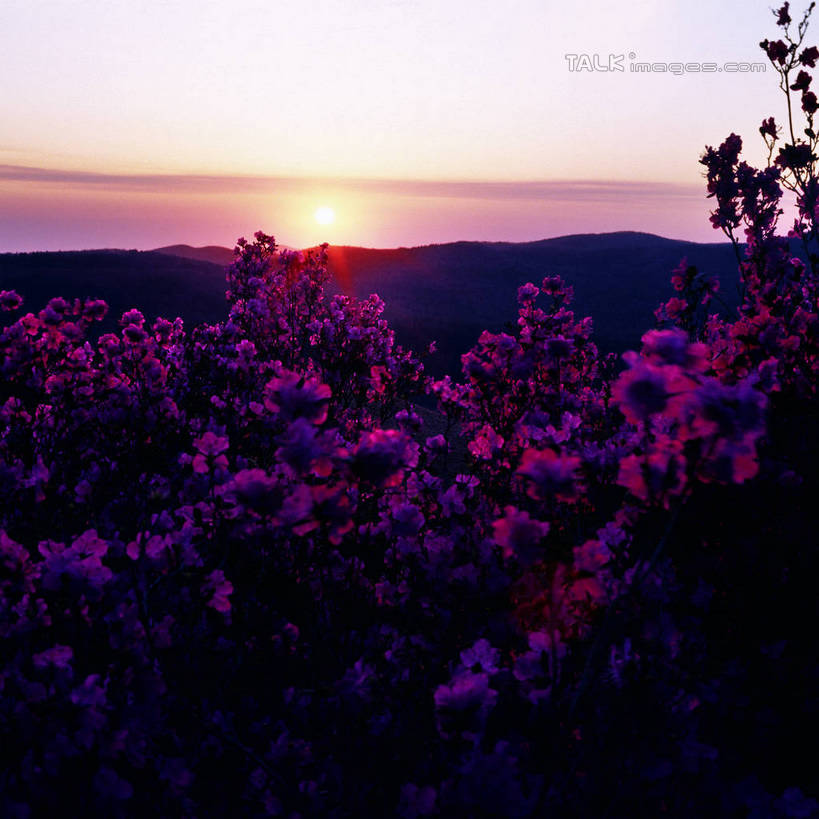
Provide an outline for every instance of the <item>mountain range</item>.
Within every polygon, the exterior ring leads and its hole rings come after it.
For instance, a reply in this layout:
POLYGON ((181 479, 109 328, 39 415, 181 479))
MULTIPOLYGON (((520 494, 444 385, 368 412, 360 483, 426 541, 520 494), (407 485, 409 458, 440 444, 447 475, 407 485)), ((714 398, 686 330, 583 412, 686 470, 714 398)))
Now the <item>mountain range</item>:
MULTIPOLYGON (((731 306, 736 305, 738 275, 735 253, 729 243, 694 243, 634 232, 580 234, 526 243, 466 242, 391 249, 331 246, 329 250, 330 290, 363 297, 376 292, 386 303, 385 314, 401 343, 418 348, 436 339, 439 351, 428 364, 434 374, 458 372, 460 355, 473 345, 484 328, 499 333, 516 320, 516 290, 525 281, 539 282, 546 275, 560 275, 575 288, 575 314, 594 317, 595 340, 602 350, 620 352, 638 345, 641 334, 654 325, 653 310, 671 295, 670 275, 682 258, 720 279, 723 299, 731 306)), ((148 251, 107 249, 99 250, 0 254, 0 289, 16 289, 25 299, 28 310, 39 310, 51 296, 104 298, 111 308, 103 330, 112 328, 123 311, 137 306, 149 318, 182 316, 186 323, 220 320, 226 316, 224 268, 234 255, 228 247, 175 245, 148 251)))

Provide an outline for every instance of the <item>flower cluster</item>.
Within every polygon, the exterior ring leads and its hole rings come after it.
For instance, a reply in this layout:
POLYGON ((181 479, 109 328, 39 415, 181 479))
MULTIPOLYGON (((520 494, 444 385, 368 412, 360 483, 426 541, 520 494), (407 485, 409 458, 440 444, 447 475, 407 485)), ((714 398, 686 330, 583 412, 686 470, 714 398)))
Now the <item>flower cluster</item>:
POLYGON ((762 43, 789 94, 799 93, 809 130, 772 155, 782 132, 771 117, 760 128, 770 152, 769 167, 757 171, 739 160, 742 142, 735 134, 703 156, 715 227, 726 232, 738 253, 739 308, 714 312, 719 286, 683 259, 639 351, 603 357, 594 344, 591 319, 574 316, 571 287, 555 276, 519 287, 517 322, 502 333, 484 332, 462 359, 461 377, 426 378, 421 358, 397 344, 378 297, 326 296, 327 250, 282 251, 266 233, 239 242, 227 276, 226 320, 193 328, 129 310, 114 333, 94 334, 105 303, 54 298, 39 313, 24 313, 17 293, 0 291, 0 745, 0 815, 493 817, 697 815, 793 817, 819 815, 814 766, 790 740, 817 727, 815 653, 815 461, 819 454, 819 264, 811 75, 819 51, 803 46, 807 15, 792 33, 788 3, 775 12, 784 39, 762 43), (800 218, 789 240, 775 234, 782 185, 799 191, 800 218))

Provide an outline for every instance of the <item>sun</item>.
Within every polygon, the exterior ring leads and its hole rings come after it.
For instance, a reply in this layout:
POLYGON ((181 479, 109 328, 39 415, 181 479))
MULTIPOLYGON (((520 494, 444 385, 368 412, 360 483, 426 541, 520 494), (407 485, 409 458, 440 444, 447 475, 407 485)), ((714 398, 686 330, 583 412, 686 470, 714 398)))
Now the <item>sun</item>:
POLYGON ((332 224, 335 220, 335 213, 333 209, 327 206, 320 206, 315 212, 314 217, 317 223, 324 225, 332 224))

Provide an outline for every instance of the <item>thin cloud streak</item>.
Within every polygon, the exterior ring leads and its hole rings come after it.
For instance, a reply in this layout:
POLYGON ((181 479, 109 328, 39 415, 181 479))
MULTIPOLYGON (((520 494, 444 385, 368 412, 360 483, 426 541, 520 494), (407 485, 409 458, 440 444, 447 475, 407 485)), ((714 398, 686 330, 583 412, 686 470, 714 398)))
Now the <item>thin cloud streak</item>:
POLYGON ((228 194, 307 190, 316 187, 398 196, 493 200, 540 200, 597 201, 673 199, 695 199, 703 197, 703 189, 700 185, 660 182, 608 180, 487 181, 330 178, 177 174, 117 174, 0 164, 0 182, 25 182, 81 188, 166 193, 228 194))

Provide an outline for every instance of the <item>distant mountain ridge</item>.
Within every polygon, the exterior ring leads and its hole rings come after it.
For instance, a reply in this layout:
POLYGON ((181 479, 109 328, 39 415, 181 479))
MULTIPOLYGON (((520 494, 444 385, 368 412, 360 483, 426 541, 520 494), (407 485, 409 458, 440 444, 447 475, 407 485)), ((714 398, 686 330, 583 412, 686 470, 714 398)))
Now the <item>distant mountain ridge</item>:
MULTIPOLYGON (((575 314, 593 316, 596 342, 605 351, 622 351, 638 344, 641 334, 653 326, 653 309, 671 295, 670 274, 682 258, 721 280, 722 295, 730 305, 736 303, 737 263, 730 243, 687 243, 637 231, 600 234, 580 234, 522 243, 466 241, 408 248, 382 249, 339 246, 329 247, 330 290, 365 297, 375 291, 386 303, 385 314, 401 343, 418 348, 435 339, 441 352, 429 363, 436 374, 458 372, 460 355, 472 346, 483 329, 500 332, 516 320, 516 290, 525 281, 538 282, 548 275, 560 275, 575 288, 575 314)), ((121 313, 136 305, 149 317, 181 315, 187 323, 219 320, 226 317, 224 267, 234 259, 232 250, 220 246, 195 247, 179 244, 148 251, 101 250, 0 255, 0 289, 15 289, 24 296, 28 309, 37 310, 53 295, 99 297, 108 300, 112 312, 105 325, 112 328, 121 313)))
POLYGON ((232 263, 234 256, 233 250, 225 247, 215 245, 199 247, 195 247, 185 244, 177 244, 154 249, 150 252, 190 259, 210 262, 225 267, 232 263))

